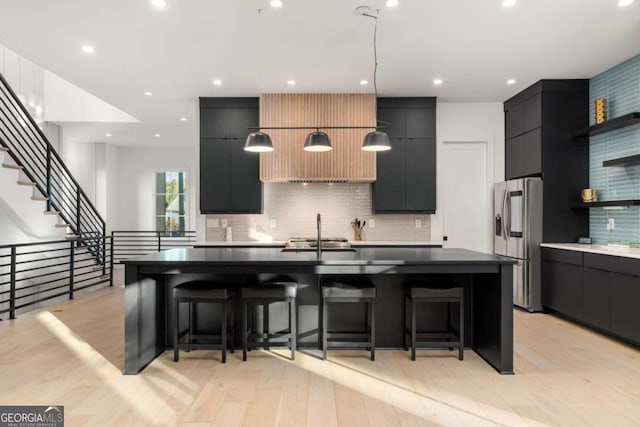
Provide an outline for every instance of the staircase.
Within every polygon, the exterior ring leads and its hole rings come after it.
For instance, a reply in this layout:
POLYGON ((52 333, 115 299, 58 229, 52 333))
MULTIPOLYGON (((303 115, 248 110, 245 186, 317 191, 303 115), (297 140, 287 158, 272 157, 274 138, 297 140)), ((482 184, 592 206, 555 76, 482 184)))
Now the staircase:
MULTIPOLYGON (((61 232, 69 239, 103 237, 106 233, 105 222, 57 153, 4 78, 0 73, 0 155, 2 163, 0 170, 0 185, 6 186, 12 179, 11 174, 15 177, 16 189, 6 189, 14 194, 28 192, 32 202, 43 204, 42 212, 48 219, 22 218, 28 224, 43 223, 51 229, 50 233, 46 230, 40 230, 47 238, 61 232)), ((105 249, 95 245, 90 248, 91 253, 98 258, 104 259, 105 249)))

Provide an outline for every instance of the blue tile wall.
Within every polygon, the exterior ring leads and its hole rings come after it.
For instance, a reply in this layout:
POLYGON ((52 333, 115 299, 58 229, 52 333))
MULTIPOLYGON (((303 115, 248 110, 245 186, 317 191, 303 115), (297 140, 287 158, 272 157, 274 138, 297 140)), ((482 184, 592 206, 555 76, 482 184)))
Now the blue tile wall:
MULTIPOLYGON (((605 160, 640 154, 640 125, 634 125, 595 136, 590 138, 590 187, 598 190, 599 200, 640 199, 640 165, 604 168, 601 163, 605 160)), ((594 77, 590 81, 590 124, 595 124, 594 102, 596 98, 607 98, 608 119, 640 111, 640 54, 594 77)), ((598 243, 605 243, 609 241, 639 243, 640 239, 640 207, 631 207, 625 210, 608 210, 597 208, 590 208, 590 235, 598 243), (609 218, 615 218, 615 229, 611 231, 605 230, 609 218)))

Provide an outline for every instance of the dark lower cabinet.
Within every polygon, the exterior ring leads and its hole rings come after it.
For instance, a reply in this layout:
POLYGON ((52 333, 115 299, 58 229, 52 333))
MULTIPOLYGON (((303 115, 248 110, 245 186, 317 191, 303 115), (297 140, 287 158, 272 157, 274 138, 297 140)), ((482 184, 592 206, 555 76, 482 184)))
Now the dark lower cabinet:
POLYGON ((636 342, 640 343, 640 277, 617 273, 611 273, 611 330, 614 334, 622 336, 636 342))
POLYGON ((606 331, 610 330, 610 272, 586 267, 584 267, 583 276, 584 283, 583 292, 583 316, 584 320, 596 327, 606 331))
POLYGON ((572 319, 640 347, 640 260, 629 258, 547 248, 542 248, 543 303, 544 307, 572 319))

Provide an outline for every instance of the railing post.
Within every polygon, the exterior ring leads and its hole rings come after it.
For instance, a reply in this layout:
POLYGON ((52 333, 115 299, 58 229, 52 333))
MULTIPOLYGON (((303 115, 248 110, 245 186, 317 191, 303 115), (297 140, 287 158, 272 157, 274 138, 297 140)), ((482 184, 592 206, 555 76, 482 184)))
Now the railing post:
POLYGON ((51 211, 51 174, 52 170, 51 165, 51 146, 47 144, 46 167, 46 183, 47 211, 51 211))
POLYGON ((76 185, 76 231, 78 238, 77 242, 77 246, 80 246, 80 238, 82 237, 81 230, 81 222, 80 224, 81 216, 81 194, 80 187, 76 185))
POLYGON ((15 319, 16 301, 15 302, 16 292, 16 261, 17 249, 14 245, 11 249, 11 261, 10 284, 10 319, 15 319))
POLYGON ((69 267, 69 299, 74 299, 74 273, 75 275, 74 266, 74 254, 75 250, 74 245, 75 242, 71 241, 70 244, 69 267))
POLYGON ((103 271, 103 275, 107 274, 106 273, 106 244, 107 240, 106 231, 106 223, 103 223, 102 234, 102 255, 103 271))
POLYGON ((161 238, 160 231, 157 231, 158 241, 158 252, 162 251, 161 250, 161 238))
POLYGON ((110 269, 110 285, 112 288, 113 284, 113 277, 114 249, 114 245, 113 230, 111 234, 110 251, 109 261, 110 269))

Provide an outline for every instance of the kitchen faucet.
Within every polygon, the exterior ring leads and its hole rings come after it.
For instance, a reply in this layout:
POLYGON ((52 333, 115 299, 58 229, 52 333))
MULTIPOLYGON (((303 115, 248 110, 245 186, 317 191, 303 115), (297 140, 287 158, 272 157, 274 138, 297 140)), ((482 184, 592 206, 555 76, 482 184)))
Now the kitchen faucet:
POLYGON ((319 212, 317 215, 317 246, 316 250, 318 259, 321 255, 322 250, 321 247, 321 215, 319 212))

